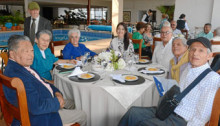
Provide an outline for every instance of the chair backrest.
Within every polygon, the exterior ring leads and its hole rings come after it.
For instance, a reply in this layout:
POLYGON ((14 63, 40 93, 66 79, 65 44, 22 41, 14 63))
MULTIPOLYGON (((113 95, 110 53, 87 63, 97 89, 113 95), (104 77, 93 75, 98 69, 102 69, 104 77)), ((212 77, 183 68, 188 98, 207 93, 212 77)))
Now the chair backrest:
POLYGON ((188 38, 188 30, 181 30, 182 34, 184 35, 187 40, 188 38))
POLYGON ((128 33, 129 39, 133 40, 132 39, 132 33, 128 33))
POLYGON ((30 126, 30 122, 27 103, 26 93, 22 80, 21 80, 18 78, 10 78, 2 74, 1 70, 0 73, 0 97, 1 109, 7 126, 10 126, 11 122, 12 124, 13 118, 20 120, 22 126, 30 126), (16 91, 18 102, 18 107, 16 107, 13 105, 9 103, 4 94, 3 87, 3 85, 16 91))
POLYGON ((138 55, 139 53, 139 59, 141 59, 142 49, 142 45, 143 39, 132 39, 132 42, 135 44, 139 44, 139 50, 138 55))
POLYGON ((155 37, 153 39, 152 51, 152 55, 153 54, 155 47, 156 41, 161 42, 162 42, 161 38, 155 37))
MULTIPOLYGON (((211 40, 211 45, 220 45, 220 41, 215 41, 211 40)), ((214 57, 218 54, 220 54, 220 50, 219 52, 215 52, 213 53, 213 57, 214 57)))
MULTIPOLYGON (((65 45, 68 43, 68 40, 64 40, 62 41, 51 41, 49 47, 51 50, 51 51, 55 56, 55 51, 54 47, 56 46, 60 46, 65 45)), ((62 52, 61 54, 62 51, 61 49, 60 55, 57 57, 62 58, 62 52)))
POLYGON ((212 108, 212 113, 211 114, 210 121, 205 125, 208 126, 218 126, 219 119, 220 115, 220 106, 219 108, 220 104, 220 88, 219 88, 216 93, 215 96, 212 108))
POLYGON ((5 66, 7 66, 8 60, 9 59, 8 52, 1 52, 0 57, 2 58, 2 62, 1 69, 3 71, 5 66))

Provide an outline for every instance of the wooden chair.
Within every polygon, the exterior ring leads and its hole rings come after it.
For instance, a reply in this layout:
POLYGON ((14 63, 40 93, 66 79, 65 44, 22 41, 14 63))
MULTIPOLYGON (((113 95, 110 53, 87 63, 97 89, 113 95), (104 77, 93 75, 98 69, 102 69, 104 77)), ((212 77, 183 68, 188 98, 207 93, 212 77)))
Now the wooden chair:
MULTIPOLYGON (((50 48, 52 53, 55 54, 54 46, 55 48, 55 46, 59 46, 66 45, 68 42, 68 40, 64 40, 62 41, 51 41, 49 47, 50 48)), ((57 57, 61 59, 63 58, 62 53, 62 49, 60 52, 60 55, 57 57)))
POLYGON ((132 39, 132 33, 128 33, 129 39, 133 40, 132 39))
POLYGON ((139 55, 139 59, 145 59, 152 60, 147 56, 142 56, 142 45, 143 39, 132 39, 132 42, 136 44, 139 44, 139 50, 137 54, 139 55))
POLYGON ((187 40, 188 38, 188 30, 181 30, 182 34, 184 35, 187 40))
POLYGON ((206 126, 218 126, 219 119, 220 115, 220 106, 219 108, 220 104, 220 88, 219 88, 216 93, 213 104, 212 109, 211 118, 210 116, 210 121, 206 123, 206 126))
POLYGON ((154 51, 156 44, 155 46, 156 42, 156 41, 161 42, 162 42, 161 38, 155 37, 153 39, 152 51, 152 55, 154 51))
POLYGON ((1 69, 3 71, 5 66, 7 66, 8 60, 9 59, 8 52, 3 52, 5 51, 1 52, 0 57, 2 58, 2 62, 1 69))
POLYGON ((0 72, 0 98, 1 108, 4 118, 5 121, 7 126, 10 126, 11 122, 12 124, 13 118, 14 118, 21 121, 22 126, 30 126, 30 123, 28 109, 27 103, 26 92, 22 81, 18 78, 10 78, 6 76, 3 75, 1 71, 0 72), (18 107, 16 107, 9 103, 6 98, 3 91, 3 85, 16 91, 18 102, 18 107))
POLYGON ((133 44, 139 44, 139 52, 138 50, 139 59, 141 59, 142 49, 142 43, 143 39, 132 39, 133 44))
MULTIPOLYGON (((219 45, 220 47, 220 41, 215 41, 211 40, 211 45, 219 45)), ((215 52, 213 53, 213 57, 214 57, 218 54, 220 54, 220 50, 219 52, 215 52)))

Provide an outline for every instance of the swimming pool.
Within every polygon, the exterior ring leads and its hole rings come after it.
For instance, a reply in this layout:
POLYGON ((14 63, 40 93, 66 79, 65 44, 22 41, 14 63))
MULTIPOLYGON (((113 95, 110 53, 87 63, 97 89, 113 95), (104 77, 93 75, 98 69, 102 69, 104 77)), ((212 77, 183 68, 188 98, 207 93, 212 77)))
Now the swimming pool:
MULTIPOLYGON (((80 42, 92 41, 97 40, 104 39, 108 39, 112 37, 113 36, 109 33, 93 32, 91 32, 81 31, 81 35, 79 41, 80 42)), ((53 41, 55 41, 68 40, 68 30, 54 30, 53 33, 53 41)))
MULTIPOLYGON (((93 41, 96 40, 104 39, 108 39, 112 37, 111 33, 94 32, 81 31, 81 36, 79 42, 93 41)), ((7 42, 10 36, 13 35, 17 34, 18 35, 22 35, 25 33, 22 31, 13 31, 9 32, 1 32, 0 35, 0 46, 4 46, 8 44, 7 42)), ((53 41, 55 41, 68 40, 68 31, 70 30, 62 30, 57 29, 53 30, 53 41)), ((0 49, 2 49, 1 47, 0 49)))

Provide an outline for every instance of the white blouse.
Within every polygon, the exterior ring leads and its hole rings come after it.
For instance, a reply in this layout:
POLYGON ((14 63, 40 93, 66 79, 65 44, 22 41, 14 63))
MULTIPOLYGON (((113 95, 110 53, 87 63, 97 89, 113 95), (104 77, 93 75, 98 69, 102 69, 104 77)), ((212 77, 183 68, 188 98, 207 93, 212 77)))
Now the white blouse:
POLYGON ((121 39, 120 39, 117 37, 113 39, 110 44, 110 49, 112 49, 116 51, 118 51, 123 55, 127 55, 132 56, 134 54, 134 50, 132 41, 129 39, 129 45, 127 49, 128 50, 124 50, 124 45, 123 41, 125 40, 121 39))

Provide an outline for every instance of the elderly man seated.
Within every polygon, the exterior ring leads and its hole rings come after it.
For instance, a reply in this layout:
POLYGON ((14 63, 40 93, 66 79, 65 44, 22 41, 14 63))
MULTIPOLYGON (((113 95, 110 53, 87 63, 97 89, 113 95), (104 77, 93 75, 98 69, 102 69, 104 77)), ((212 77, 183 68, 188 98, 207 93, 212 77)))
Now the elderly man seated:
MULTIPOLYGON (((50 84, 44 81, 35 70, 29 67, 33 62, 34 56, 33 47, 28 37, 19 35, 13 35, 8 39, 9 60, 4 72, 4 75, 11 77, 18 77, 23 81, 26 92, 28 108, 29 112, 31 126, 62 126, 63 124, 67 124, 71 123, 78 122, 82 125, 86 125, 86 116, 84 112, 79 110, 71 110, 63 109, 65 103, 61 93, 57 88, 50 84)), ((17 100, 16 93, 12 90, 6 87, 4 87, 5 96, 9 102, 17 106, 17 100)), ((19 120, 14 119, 11 126, 19 126, 20 124, 19 120)))
POLYGON ((177 27, 177 25, 176 21, 172 20, 171 23, 170 21, 171 27, 173 31, 173 36, 177 37, 177 36, 182 34, 182 33, 179 29, 175 28, 177 27))
POLYGON ((174 56, 172 52, 172 34, 173 36, 172 32, 173 32, 171 27, 169 26, 163 26, 161 30, 160 36, 161 36, 162 43, 158 43, 155 48, 153 55, 152 60, 153 63, 157 63, 164 66, 168 71, 169 68, 170 61, 174 56))
MULTIPOLYGON (((181 100, 178 106, 174 109, 174 113, 171 113, 165 120, 161 120, 155 116, 156 111, 156 107, 131 107, 128 111, 120 121, 119 126, 187 126, 203 126, 209 121, 211 113, 213 101, 217 90, 219 87, 220 81, 220 77, 215 71, 211 71, 181 100)), ((189 61, 190 63, 184 71, 180 79, 180 90, 181 92, 188 86, 204 71, 208 68, 211 68, 207 62, 212 56, 211 49, 211 45, 209 40, 205 38, 201 37, 199 38, 190 40, 186 43, 190 46, 189 49, 189 61)))
POLYGON ((206 23, 204 26, 204 31, 200 32, 197 36, 196 34, 196 38, 200 37, 204 37, 210 40, 213 38, 213 33, 211 31, 211 24, 210 23, 206 23))

